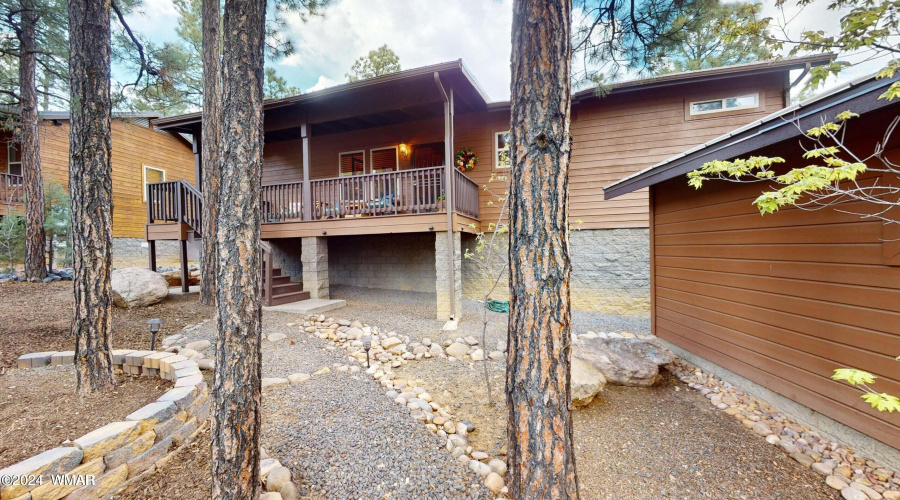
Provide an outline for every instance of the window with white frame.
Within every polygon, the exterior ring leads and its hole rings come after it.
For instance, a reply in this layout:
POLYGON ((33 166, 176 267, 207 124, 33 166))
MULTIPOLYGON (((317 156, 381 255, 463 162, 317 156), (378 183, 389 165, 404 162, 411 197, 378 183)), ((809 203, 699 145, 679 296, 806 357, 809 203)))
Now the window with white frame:
POLYGON ((14 142, 9 142, 7 150, 8 156, 7 169, 7 173, 15 175, 23 175, 22 168, 20 145, 14 142))
POLYGON ((700 101, 690 102, 690 115, 699 115, 729 111, 748 109, 753 109, 759 106, 759 94, 748 94, 744 95, 700 101))
POLYGON ((495 133, 494 144, 494 160, 495 168, 500 169, 507 169, 511 167, 510 150, 510 132, 508 131, 495 133))
POLYGON ((148 184, 163 182, 166 180, 166 174, 165 170, 144 165, 143 168, 143 198, 146 203, 147 199, 148 184))

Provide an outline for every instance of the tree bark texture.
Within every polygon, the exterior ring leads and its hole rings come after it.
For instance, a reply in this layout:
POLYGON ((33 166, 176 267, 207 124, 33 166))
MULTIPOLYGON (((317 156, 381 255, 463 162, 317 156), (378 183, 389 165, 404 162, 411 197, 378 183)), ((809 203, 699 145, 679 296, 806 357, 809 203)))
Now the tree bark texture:
POLYGON ((507 383, 509 471, 507 482, 512 499, 578 499, 573 440, 570 387, 570 277, 571 269, 568 235, 568 173, 571 147, 570 126, 571 90, 571 2, 567 0, 515 0, 513 4, 511 110, 511 139, 510 246, 509 251, 511 306, 509 318, 507 383))
POLYGON ((212 432, 212 455, 213 497, 217 499, 255 499, 259 494, 259 438, 261 422, 261 381, 260 198, 263 157, 263 68, 266 2, 257 0, 226 0, 223 29, 224 36, 222 68, 221 146, 219 150, 220 178, 216 273, 217 335, 214 387, 214 420, 212 432))
POLYGON ((24 188, 26 211, 25 274, 28 279, 35 278, 42 279, 46 277, 44 216, 44 197, 38 131, 38 103, 35 77, 36 61, 35 29, 39 16, 31 0, 22 0, 21 5, 20 55, 19 66, 21 120, 20 149, 24 181, 24 188))
POLYGON ((76 341, 75 360, 79 393, 103 391, 114 387, 110 341, 112 296, 110 282, 112 238, 112 193, 110 120, 111 112, 110 87, 110 0, 70 0, 68 4, 70 56, 69 66, 71 95, 70 154, 69 188, 72 207, 72 234, 74 277, 74 312, 71 330, 76 341))
POLYGON ((220 0, 202 0, 203 89, 202 145, 201 152, 202 191, 204 200, 204 217, 201 230, 202 239, 200 303, 214 306, 216 290, 216 232, 218 212, 218 196, 220 168, 218 162, 218 146, 220 139, 220 98, 221 86, 220 39, 220 0))

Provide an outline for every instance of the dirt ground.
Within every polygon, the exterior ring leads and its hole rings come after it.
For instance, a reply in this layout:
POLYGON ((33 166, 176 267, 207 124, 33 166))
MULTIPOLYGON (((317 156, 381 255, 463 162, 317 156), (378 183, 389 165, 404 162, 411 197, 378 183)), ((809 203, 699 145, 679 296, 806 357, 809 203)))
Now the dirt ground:
MULTIPOLYGON (((744 427, 740 422, 710 405, 705 398, 665 372, 665 377, 656 387, 636 388, 608 385, 591 404, 573 413, 576 459, 581 495, 584 500, 668 498, 790 500, 839 499, 841 494, 827 486, 815 472, 794 462, 790 457, 744 427)), ((494 406, 488 404, 481 363, 435 361, 410 363, 397 370, 399 378, 422 379, 435 401, 451 410, 457 418, 471 420, 477 430, 468 436, 474 447, 495 456, 506 451, 506 431, 507 415, 504 389, 505 374, 500 363, 490 362, 494 406)))
POLYGON ((111 500, 165 500, 178 498, 183 499, 198 499, 211 498, 211 457, 209 428, 200 433, 192 443, 180 451, 164 468, 131 485, 124 490, 111 496, 111 500))
MULTIPOLYGON (((74 342, 70 335, 70 326, 73 303, 72 283, 61 281, 47 284, 41 283, 11 282, 0 284, 0 364, 0 372, 14 366, 19 355, 31 352, 74 349, 74 342)), ((165 301, 149 307, 129 310, 114 308, 112 316, 112 348, 149 349, 151 340, 146 320, 160 317, 165 322, 157 340, 180 331, 185 326, 214 316, 214 308, 198 304, 196 295, 170 295, 165 301)))
POLYGON ((70 366, 60 367, 47 367, 28 370, 12 370, 0 378, 0 433, 0 469, 60 445, 67 440, 73 440, 106 424, 123 419, 132 412, 160 397, 173 384, 155 378, 135 377, 120 377, 114 391, 99 394, 79 395, 74 394, 76 381, 74 368, 70 366))

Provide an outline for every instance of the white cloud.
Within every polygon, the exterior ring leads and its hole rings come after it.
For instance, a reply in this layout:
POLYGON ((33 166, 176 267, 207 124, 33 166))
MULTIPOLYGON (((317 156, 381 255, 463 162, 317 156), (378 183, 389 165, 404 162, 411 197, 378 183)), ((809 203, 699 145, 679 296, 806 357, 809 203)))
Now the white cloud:
POLYGON ((320 75, 315 85, 307 89, 306 88, 306 92, 311 92, 324 89, 338 84, 339 83, 323 75, 320 75))
POLYGON ((288 28, 297 52, 276 64, 280 73, 306 79, 310 82, 320 74, 336 82, 344 82, 353 61, 385 43, 398 54, 403 69, 460 59, 464 61, 493 100, 508 100, 510 78, 511 0, 463 0, 438 2, 410 0, 341 0, 328 8, 324 18, 313 18, 304 24, 297 15, 289 18, 288 28))
POLYGON ((164 40, 172 40, 176 38, 174 30, 180 17, 171 0, 143 0, 136 10, 127 16, 126 19, 132 28, 148 38, 157 42, 164 40))

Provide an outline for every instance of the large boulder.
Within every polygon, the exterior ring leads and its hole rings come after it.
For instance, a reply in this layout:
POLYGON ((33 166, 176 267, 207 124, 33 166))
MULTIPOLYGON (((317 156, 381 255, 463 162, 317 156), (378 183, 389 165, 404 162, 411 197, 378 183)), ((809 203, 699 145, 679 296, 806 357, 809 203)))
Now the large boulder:
POLYGON ((606 380, 602 373, 591 364, 574 356, 571 361, 571 394, 573 403, 577 406, 583 406, 589 404, 594 398, 605 386, 606 380))
POLYGON ((573 341, 573 358, 579 359, 592 365, 603 374, 607 382, 618 385, 629 386, 651 386, 659 380, 659 366, 672 363, 676 356, 670 351, 651 342, 635 338, 603 339, 595 339, 577 339, 573 341))
MULTIPOLYGON (((169 287, 177 287, 181 286, 181 270, 174 270, 160 273, 165 279, 169 287)), ((200 284, 199 272, 190 271, 188 281, 189 286, 194 286, 200 284)))
POLYGON ((140 268, 127 268, 114 270, 111 277, 111 282, 114 304, 119 307, 126 308, 143 307, 158 303, 165 299, 168 295, 168 286, 165 278, 161 275, 148 269, 140 268))

